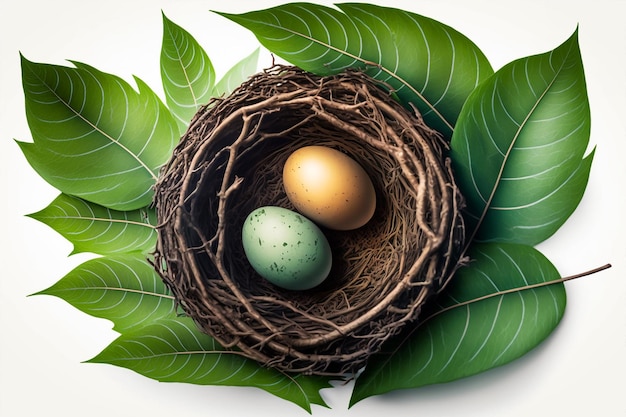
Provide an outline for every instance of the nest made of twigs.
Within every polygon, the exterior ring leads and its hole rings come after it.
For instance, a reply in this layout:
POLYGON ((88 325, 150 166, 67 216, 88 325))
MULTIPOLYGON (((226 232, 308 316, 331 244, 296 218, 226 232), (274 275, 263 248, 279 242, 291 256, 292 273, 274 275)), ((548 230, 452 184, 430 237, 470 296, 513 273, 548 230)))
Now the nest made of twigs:
POLYGON ((385 88, 362 72, 349 70, 337 76, 320 77, 290 66, 275 66, 250 78, 228 97, 216 99, 198 111, 157 182, 155 202, 159 224, 155 265, 185 313, 193 318, 201 330, 214 337, 222 346, 232 348, 263 364, 287 371, 317 374, 341 374, 358 370, 389 338, 397 334, 405 324, 415 320, 428 297, 442 287, 458 264, 458 250, 465 236, 459 209, 462 200, 445 156, 446 146, 438 133, 428 128, 416 111, 410 112, 395 101, 385 88), (343 151, 359 163, 370 176, 377 194, 377 212, 367 225, 352 231, 324 230, 333 250, 333 265, 328 279, 318 288, 299 292, 280 289, 258 276, 245 259, 241 241, 241 229, 246 216, 257 207, 272 205, 293 209, 282 186, 282 166, 291 152, 306 145, 324 145, 343 151))

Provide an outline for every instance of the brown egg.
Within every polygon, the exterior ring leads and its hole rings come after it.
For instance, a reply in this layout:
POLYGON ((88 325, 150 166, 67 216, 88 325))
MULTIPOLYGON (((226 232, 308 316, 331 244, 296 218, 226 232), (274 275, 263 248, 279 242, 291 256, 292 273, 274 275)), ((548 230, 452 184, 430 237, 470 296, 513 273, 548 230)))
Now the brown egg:
POLYGON ((366 224, 373 216, 376 206, 376 195, 372 182, 363 168, 353 159, 338 150, 323 146, 306 146, 295 151, 288 157, 283 170, 283 181, 285 190, 288 197, 298 211, 315 222, 330 229, 341 230, 350 230, 358 228, 366 224))

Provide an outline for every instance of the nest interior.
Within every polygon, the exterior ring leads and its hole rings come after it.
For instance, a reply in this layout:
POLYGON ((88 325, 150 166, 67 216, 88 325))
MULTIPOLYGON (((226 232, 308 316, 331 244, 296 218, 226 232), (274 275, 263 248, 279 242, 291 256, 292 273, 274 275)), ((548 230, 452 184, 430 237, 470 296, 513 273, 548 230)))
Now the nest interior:
POLYGON ((192 317, 201 329, 221 343, 263 364, 292 372, 339 375, 359 370, 387 339, 397 334, 406 323, 415 321, 426 299, 443 286, 460 262, 458 250, 464 239, 462 219, 459 212, 462 201, 445 156, 446 146, 438 133, 428 128, 416 111, 408 111, 392 98, 389 91, 360 71, 347 71, 336 76, 320 77, 289 66, 275 66, 250 78, 228 97, 216 99, 198 111, 168 164, 163 169, 156 186, 155 201, 160 228, 154 264, 185 313, 192 317), (353 231, 324 230, 333 251, 333 265, 329 276, 321 286, 302 292, 282 290, 258 276, 247 262, 241 242, 241 229, 246 216, 257 207, 272 205, 293 209, 282 186, 282 166, 291 152, 306 145, 323 145, 338 149, 356 160, 370 176, 377 194, 377 209, 370 223, 353 231))

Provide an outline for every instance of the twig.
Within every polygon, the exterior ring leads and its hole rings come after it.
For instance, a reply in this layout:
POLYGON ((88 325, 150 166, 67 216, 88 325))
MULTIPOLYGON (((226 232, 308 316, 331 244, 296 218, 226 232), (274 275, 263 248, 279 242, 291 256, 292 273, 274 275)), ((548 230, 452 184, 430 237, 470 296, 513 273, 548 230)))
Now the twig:
POLYGON ((594 274, 610 268, 612 264, 605 264, 605 265, 577 274, 557 279, 528 285, 500 291, 492 293, 456 304, 441 309, 421 320, 416 328, 421 327, 426 322, 441 314, 459 307, 461 307, 488 299, 504 295, 528 290, 548 286, 565 282, 594 274))

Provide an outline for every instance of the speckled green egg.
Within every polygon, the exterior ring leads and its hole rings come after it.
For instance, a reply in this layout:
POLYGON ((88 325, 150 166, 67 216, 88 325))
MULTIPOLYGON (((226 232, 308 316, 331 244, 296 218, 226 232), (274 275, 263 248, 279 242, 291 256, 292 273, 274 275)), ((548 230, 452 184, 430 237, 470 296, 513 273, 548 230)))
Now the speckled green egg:
POLYGON ((265 206, 257 209, 250 213, 246 219, 242 228, 242 242, 245 254, 251 265, 258 274, 277 286, 291 290, 305 290, 310 289, 322 283, 331 271, 332 257, 330 246, 322 231, 311 221, 302 215, 285 208, 274 206, 265 206))

